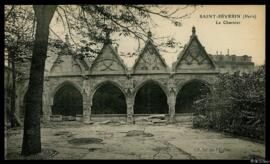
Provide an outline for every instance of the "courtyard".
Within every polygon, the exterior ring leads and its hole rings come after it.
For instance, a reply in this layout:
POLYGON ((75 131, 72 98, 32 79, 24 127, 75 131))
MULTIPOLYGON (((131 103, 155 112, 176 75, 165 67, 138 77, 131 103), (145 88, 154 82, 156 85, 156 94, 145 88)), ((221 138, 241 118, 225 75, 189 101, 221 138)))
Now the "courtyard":
POLYGON ((20 156, 23 132, 23 128, 11 129, 6 129, 5 146, 5 158, 8 159, 185 159, 189 160, 210 159, 234 159, 249 160, 253 157, 264 158, 265 154, 265 145, 256 141, 252 141, 245 138, 232 136, 218 132, 211 131, 203 129, 195 129, 189 124, 178 123, 174 124, 151 124, 140 122, 133 124, 129 124, 119 121, 113 121, 93 122, 89 124, 85 124, 80 122, 70 121, 56 122, 43 123, 41 130, 42 153, 25 157, 20 156))

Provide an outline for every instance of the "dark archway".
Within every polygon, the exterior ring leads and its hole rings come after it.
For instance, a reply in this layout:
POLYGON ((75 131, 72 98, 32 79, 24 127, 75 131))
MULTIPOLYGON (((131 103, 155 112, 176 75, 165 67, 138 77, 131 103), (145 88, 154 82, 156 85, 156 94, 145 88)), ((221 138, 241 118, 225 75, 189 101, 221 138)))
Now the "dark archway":
POLYGON ((167 96, 159 85, 153 82, 148 82, 142 86, 138 91, 135 98, 134 113, 137 114, 167 114, 169 109, 168 107, 167 100, 167 96))
POLYGON ((192 113, 194 112, 193 103, 197 100, 201 99, 211 92, 209 86, 202 82, 198 80, 194 80, 185 84, 178 93, 176 100, 175 113, 192 113))
POLYGON ((91 114, 125 114, 127 113, 127 109, 125 96, 121 90, 113 84, 109 82, 102 84, 96 91, 93 96, 91 114))
POLYGON ((81 94, 73 85, 69 84, 66 84, 60 88, 55 94, 54 99, 52 110, 52 114, 55 115, 74 116, 83 114, 83 98, 81 94))

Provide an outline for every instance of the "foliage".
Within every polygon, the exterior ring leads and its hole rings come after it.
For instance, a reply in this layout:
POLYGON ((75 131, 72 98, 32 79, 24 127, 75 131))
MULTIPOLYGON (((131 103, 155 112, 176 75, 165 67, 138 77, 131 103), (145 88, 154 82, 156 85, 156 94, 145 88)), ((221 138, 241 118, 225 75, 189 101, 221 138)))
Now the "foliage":
MULTIPOLYGON (((182 21, 194 13, 197 7, 196 5, 185 5, 181 7, 169 8, 163 5, 58 5, 55 15, 57 22, 62 22, 65 29, 67 29, 70 40, 69 48, 73 50, 71 55, 79 59, 82 59, 86 57, 94 58, 100 51, 102 46, 108 39, 108 35, 112 35, 122 37, 132 37, 138 40, 138 47, 136 54, 140 51, 142 42, 146 41, 147 33, 151 26, 154 27, 159 25, 154 22, 153 17, 160 17, 177 26, 182 26, 182 21)), ((25 69, 23 72, 28 74, 32 51, 36 21, 32 6, 22 5, 5 5, 5 49, 14 50, 16 59, 14 59, 20 70, 25 69), (28 65, 27 69, 24 65, 28 65)), ((167 51, 176 47, 181 47, 181 44, 177 42, 175 38, 166 36, 168 37, 154 37, 157 45, 161 51, 167 51)), ((50 29, 51 33, 49 43, 50 46, 61 49, 66 47, 66 41, 63 41, 55 31, 51 27, 50 29), (53 36, 57 36, 56 40, 53 36)), ((118 45, 117 40, 110 40, 114 45, 118 45)), ((63 54, 61 51, 59 54, 63 54)))
MULTIPOLYGON (((138 54, 141 48, 142 42, 146 41, 147 33, 151 26, 157 26, 152 17, 160 17, 177 26, 181 26, 183 20, 189 17, 196 10, 197 6, 193 5, 186 5, 182 7, 169 8, 162 5, 58 5, 55 16, 57 22, 62 22, 65 29, 67 29, 70 42, 67 47, 73 52, 68 55, 74 55, 75 58, 82 59, 86 57, 92 60, 100 51, 103 44, 108 40, 107 36, 112 35, 122 37, 132 37, 138 40, 138 47, 137 52, 131 55, 138 54)), ((16 62, 19 67, 24 73, 28 74, 32 52, 32 48, 33 44, 36 21, 32 7, 25 5, 5 5, 5 48, 16 51, 16 62)), ((167 51, 176 47, 181 47, 181 44, 177 42, 175 38, 165 37, 154 37, 157 45, 161 51, 167 51)), ((49 46, 53 48, 66 49, 67 45, 66 40, 62 40, 53 28, 49 28, 51 33, 49 41, 49 46)), ((118 46, 117 40, 110 40, 114 45, 118 46)), ((57 54, 64 54, 58 51, 57 54)))
POLYGON ((249 74, 244 73, 241 75, 238 71, 232 75, 228 74, 219 74, 217 82, 215 83, 213 92, 204 99, 194 104, 195 109, 196 109, 194 121, 194 127, 198 127, 214 129, 234 134, 262 140, 264 139, 265 119, 265 67, 261 66, 258 70, 254 72, 249 74))
MULTIPOLYGON (((108 36, 112 35, 120 37, 132 37, 138 41, 138 51, 140 50, 142 42, 146 41, 147 37, 147 33, 151 26, 157 26, 153 20, 154 16, 163 18, 176 26, 181 26, 182 20, 187 18, 196 10, 196 6, 191 6, 187 5, 182 8, 178 7, 174 9, 159 5, 75 5, 59 5, 56 11, 56 20, 63 23, 64 26, 67 30, 75 50, 79 56, 88 57, 88 56, 92 57, 98 54, 103 44, 108 41, 117 46, 117 40, 108 40, 108 36), (191 11, 184 11, 185 8, 191 8, 191 11), (180 15, 179 12, 183 12, 180 15)), ((181 45, 174 38, 164 37, 162 38, 153 38, 157 41, 160 40, 159 46, 161 47, 174 48, 181 45)))
POLYGON ((14 5, 12 6, 5 6, 5 48, 15 50, 17 51, 16 61, 22 61, 26 58, 30 59, 29 58, 29 53, 32 49, 32 45, 34 37, 33 35, 34 25, 33 23, 34 19, 34 14, 31 8, 30 8, 26 6, 18 6, 14 5))
POLYGON ((24 65, 29 65, 31 58, 34 36, 34 32, 33 34, 35 24, 34 21, 34 14, 31 7, 27 6, 12 5, 6 5, 5 8, 5 51, 6 49, 8 55, 6 59, 5 59, 8 63, 13 62, 14 62, 20 71, 20 73, 16 80, 21 80, 28 72, 24 69, 23 68, 24 65), (9 56, 12 54, 14 56, 9 56))
MULTIPOLYGON (((11 127, 20 126, 20 120, 16 116, 15 112, 16 104, 16 82, 20 81, 20 80, 25 78, 26 72, 21 66, 26 62, 29 66, 30 61, 27 59, 30 59, 30 52, 32 48, 33 34, 33 29, 34 25, 32 22, 34 19, 34 15, 30 8, 26 6, 17 6, 14 5, 10 6, 5 6, 5 61, 11 69, 11 74, 12 78, 10 82, 12 83, 12 88, 7 89, 8 94, 6 94, 6 98, 10 97, 10 110, 7 106, 6 111, 9 117, 11 127), (20 70, 20 74, 18 71, 16 70, 20 70)), ((10 76, 9 72, 7 76, 10 76)))

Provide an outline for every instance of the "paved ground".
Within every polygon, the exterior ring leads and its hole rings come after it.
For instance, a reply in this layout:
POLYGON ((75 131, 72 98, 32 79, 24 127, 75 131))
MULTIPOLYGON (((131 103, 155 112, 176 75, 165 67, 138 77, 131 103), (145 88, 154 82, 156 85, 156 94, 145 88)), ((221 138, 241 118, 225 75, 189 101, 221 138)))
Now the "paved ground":
MULTIPOLYGON (((194 129, 190 126, 186 126, 174 124, 168 125, 147 125, 107 124, 102 124, 96 123, 92 125, 87 125, 76 122, 63 122, 61 123, 52 123, 48 125, 44 125, 41 131, 42 135, 42 153, 25 158, 28 159, 249 159, 254 156, 264 157, 265 148, 264 144, 254 142, 243 139, 233 137, 223 134, 206 130, 194 129)), ((6 159, 26 159, 19 155, 21 149, 22 137, 22 129, 6 130, 6 159)))

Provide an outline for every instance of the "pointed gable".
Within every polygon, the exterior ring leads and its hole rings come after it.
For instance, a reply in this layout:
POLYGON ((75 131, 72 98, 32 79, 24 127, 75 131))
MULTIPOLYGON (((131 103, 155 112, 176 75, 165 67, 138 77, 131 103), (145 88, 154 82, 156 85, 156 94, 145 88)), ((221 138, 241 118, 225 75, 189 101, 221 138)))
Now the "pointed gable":
POLYGON ((192 71, 195 70, 201 72, 199 71, 215 70, 215 64, 213 60, 207 53, 203 46, 201 44, 196 35, 195 27, 193 27, 192 30, 192 34, 188 43, 179 55, 175 64, 172 68, 176 71, 175 72, 189 71, 188 70, 192 71))
MULTIPOLYGON (((133 68, 133 73, 167 73, 168 71, 168 67, 164 59, 160 54, 158 50, 151 40, 150 36, 149 37, 145 46, 139 55, 138 59, 136 60, 134 65, 133 68)), ((149 32, 151 34, 147 34, 150 35, 152 34, 149 32)))
POLYGON ((72 50, 68 35, 66 35, 64 45, 60 51, 60 49, 56 49, 52 47, 49 47, 48 52, 48 56, 55 56, 55 52, 57 55, 50 69, 50 73, 55 74, 65 74, 79 75, 84 74, 87 69, 88 71, 88 66, 86 62, 77 58, 76 58, 74 54, 77 54, 72 50))
POLYGON ((57 58, 53 64, 51 68, 51 73, 67 73, 80 74, 84 71, 83 70, 78 62, 74 59, 72 55, 58 55, 57 58))
POLYGON ((127 68, 123 62, 123 61, 115 50, 110 43, 108 43, 103 46, 103 47, 100 54, 96 57, 92 64, 90 68, 90 73, 93 74, 126 74, 127 72, 127 68))
POLYGON ((53 49, 49 48, 48 52, 48 56, 54 56, 55 60, 53 62, 51 67, 50 68, 50 73, 57 74, 68 74, 79 75, 85 73, 85 69, 86 71, 88 69, 88 65, 84 61, 77 58, 72 54, 76 54, 75 53, 69 46, 67 46, 65 47, 59 51, 56 50, 58 49, 53 49), (57 54, 57 56, 54 55, 57 54))

